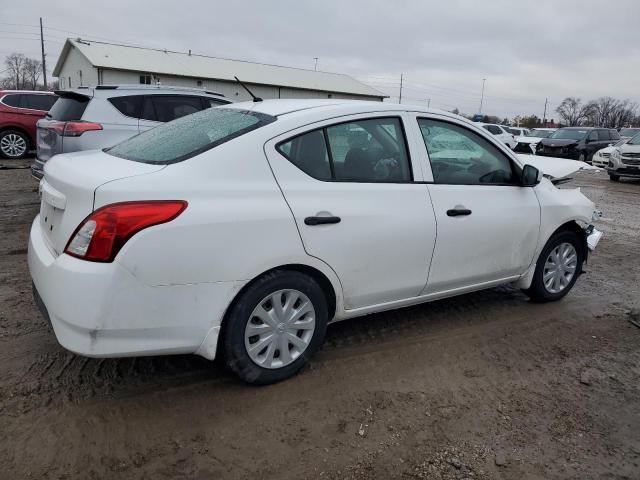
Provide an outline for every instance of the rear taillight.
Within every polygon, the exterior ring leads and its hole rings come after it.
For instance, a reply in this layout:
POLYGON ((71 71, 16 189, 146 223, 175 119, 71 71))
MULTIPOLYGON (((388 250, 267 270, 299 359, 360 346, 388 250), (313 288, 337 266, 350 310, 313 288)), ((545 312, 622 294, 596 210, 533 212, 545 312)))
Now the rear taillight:
POLYGON ((102 130, 103 128, 101 124, 93 122, 81 121, 70 121, 66 122, 60 121, 52 121, 47 124, 46 128, 50 129, 62 136, 77 137, 88 131, 102 130))
POLYGON ((111 262, 125 243, 138 232, 146 228, 171 221, 183 212, 188 205, 186 201, 139 201, 118 203, 105 206, 95 211, 80 224, 71 237, 65 249, 65 253, 81 259, 97 262, 111 262))

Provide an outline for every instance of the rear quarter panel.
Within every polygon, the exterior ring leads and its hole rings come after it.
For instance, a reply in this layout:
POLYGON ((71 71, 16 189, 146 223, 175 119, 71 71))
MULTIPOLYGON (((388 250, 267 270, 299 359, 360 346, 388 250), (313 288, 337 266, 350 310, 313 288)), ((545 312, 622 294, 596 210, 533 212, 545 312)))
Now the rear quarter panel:
POLYGON ((172 285, 211 282, 239 281, 246 282, 273 268, 289 264, 304 264, 319 269, 330 279, 339 298, 340 294, 339 282, 333 271, 323 263, 305 253, 293 216, 273 177, 262 148, 261 137, 247 134, 242 142, 228 142, 198 156, 169 166, 153 174, 118 180, 99 187, 95 196, 95 208, 119 201, 162 199, 186 200, 189 204, 186 210, 172 222, 142 230, 126 243, 115 260, 126 268, 142 282, 149 285, 172 285))

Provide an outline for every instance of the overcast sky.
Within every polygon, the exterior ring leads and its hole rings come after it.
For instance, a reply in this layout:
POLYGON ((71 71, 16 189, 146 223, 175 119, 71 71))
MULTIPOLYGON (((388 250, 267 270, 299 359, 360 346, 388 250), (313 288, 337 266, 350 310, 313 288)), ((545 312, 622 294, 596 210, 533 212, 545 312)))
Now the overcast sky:
POLYGON ((549 97, 549 118, 556 118, 555 107, 565 96, 578 96, 584 99, 608 96, 640 102, 640 0, 494 0, 400 1, 380 0, 325 0, 309 2, 289 0, 236 0, 230 1, 156 0, 152 2, 122 0, 69 2, 28 0, 3 9, 0 19, 0 59, 15 51, 39 57, 38 17, 44 20, 48 70, 52 70, 66 36, 126 43, 217 56, 313 69, 316 56, 319 70, 351 74, 391 96, 391 101, 397 101, 401 73, 404 77, 403 103, 426 103, 430 98, 432 107, 475 113, 479 108, 482 79, 486 78, 484 113, 512 117, 517 114, 543 114, 545 97, 549 97))

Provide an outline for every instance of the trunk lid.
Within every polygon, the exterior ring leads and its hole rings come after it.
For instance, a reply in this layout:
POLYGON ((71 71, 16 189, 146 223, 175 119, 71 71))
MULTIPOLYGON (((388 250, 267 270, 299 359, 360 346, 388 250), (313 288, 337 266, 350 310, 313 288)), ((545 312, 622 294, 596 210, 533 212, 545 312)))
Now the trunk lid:
POLYGON ((64 138, 63 134, 66 122, 71 121, 77 121, 81 119, 88 104, 91 99, 91 96, 71 91, 57 91, 56 94, 60 96, 45 118, 39 120, 36 125, 37 129, 36 139, 37 157, 41 161, 46 162, 53 156, 64 152, 63 147, 64 138))
POLYGON ((94 195, 97 188, 105 183, 127 177, 149 174, 164 169, 165 165, 157 165, 135 162, 112 156, 100 151, 84 151, 57 156, 45 165, 45 175, 40 184, 41 201, 40 222, 46 242, 53 254, 57 256, 63 252, 71 236, 80 223, 94 210, 94 195))

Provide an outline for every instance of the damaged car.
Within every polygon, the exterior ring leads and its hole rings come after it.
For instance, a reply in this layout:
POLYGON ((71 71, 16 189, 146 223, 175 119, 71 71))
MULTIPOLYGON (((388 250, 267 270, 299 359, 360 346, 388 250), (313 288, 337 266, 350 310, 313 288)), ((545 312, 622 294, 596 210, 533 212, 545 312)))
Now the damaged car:
POLYGON ((197 112, 140 134, 108 149, 57 155, 45 164, 40 212, 32 224, 27 254, 36 301, 62 346, 83 356, 110 357, 192 353, 211 359, 222 355, 227 366, 244 381, 266 385, 299 373, 322 344, 329 323, 511 283, 536 302, 558 301, 571 291, 602 234, 591 223, 598 218, 592 202, 574 188, 558 188, 556 184, 587 164, 560 159, 519 156, 485 129, 451 113, 415 106, 340 100, 257 100, 197 112))
POLYGON ((536 147, 536 155, 574 159, 583 162, 591 163, 593 155, 599 150, 619 141, 620 137, 617 130, 613 129, 586 127, 566 127, 560 129, 553 133, 547 138, 540 141, 536 147))

